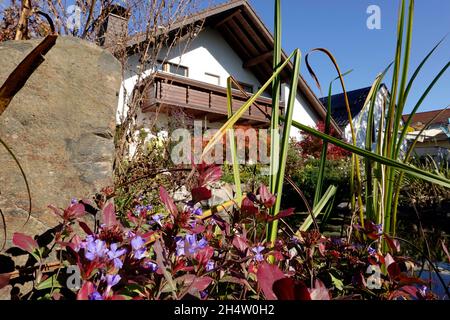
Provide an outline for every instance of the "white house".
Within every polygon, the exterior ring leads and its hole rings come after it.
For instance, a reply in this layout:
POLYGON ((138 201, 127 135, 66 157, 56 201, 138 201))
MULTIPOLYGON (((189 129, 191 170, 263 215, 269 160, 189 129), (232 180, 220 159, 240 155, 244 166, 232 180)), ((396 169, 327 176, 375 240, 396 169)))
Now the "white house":
MULTIPOLYGON (((352 118, 353 127, 355 132, 357 146, 361 148, 365 148, 366 138, 366 132, 370 107, 370 99, 369 95, 372 87, 367 87, 365 88, 359 89, 347 92, 347 95, 352 118)), ((333 118, 340 127, 342 129, 344 137, 347 142, 352 143, 352 133, 345 101, 344 94, 331 95, 331 110, 333 118)), ((379 135, 380 122, 382 119, 383 109, 386 110, 390 96, 388 88, 383 83, 377 93, 377 94, 374 106, 373 140, 375 146, 379 135)), ((324 97, 319 100, 326 106, 328 103, 328 97, 324 97)), ((381 134, 382 140, 384 137, 384 130, 382 130, 381 134)))
MULTIPOLYGON (((170 32, 177 33, 188 24, 198 27, 196 38, 191 41, 183 40, 169 50, 164 47, 159 54, 164 63, 158 64, 157 69, 145 70, 144 75, 152 75, 150 85, 146 85, 147 97, 141 107, 139 118, 143 128, 154 127, 163 131, 172 117, 172 112, 180 108, 195 119, 202 120, 206 128, 216 128, 227 119, 226 94, 227 77, 233 76, 249 94, 255 93, 271 76, 273 69, 272 65, 274 42, 272 35, 247 1, 237 0, 207 9, 171 26, 170 32), (155 113, 159 114, 155 124, 155 113)), ((293 116, 294 120, 313 127, 326 116, 326 109, 299 74, 298 92, 293 116)), ((146 37, 137 35, 128 43, 129 65, 126 72, 118 108, 117 121, 120 122, 126 114, 127 107, 126 101, 145 79, 138 83, 138 58, 133 53, 133 49, 146 43, 146 37)), ((258 127, 266 127, 270 124, 266 114, 271 114, 271 93, 269 89, 249 110, 242 119, 242 123, 258 127)), ((292 63, 282 72, 281 106, 285 106, 289 93, 289 83, 293 70, 292 63)), ((125 18, 120 17, 120 12, 115 11, 109 20, 113 31, 117 33, 118 25, 127 23, 125 18)), ((233 94, 235 110, 248 98, 236 89, 233 94)), ((299 132, 293 127, 291 135, 300 138, 299 132)), ((332 125, 340 133, 339 127, 333 120, 332 125)), ((107 26, 105 36, 109 36, 107 26)))

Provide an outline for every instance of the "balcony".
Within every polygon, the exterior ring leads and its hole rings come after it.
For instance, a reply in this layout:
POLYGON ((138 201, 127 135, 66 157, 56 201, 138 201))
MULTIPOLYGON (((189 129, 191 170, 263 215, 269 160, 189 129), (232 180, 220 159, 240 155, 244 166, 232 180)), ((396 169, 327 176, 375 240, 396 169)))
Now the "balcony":
MULTIPOLYGON (((147 87, 142 106, 142 112, 153 112, 157 110, 161 112, 170 112, 170 108, 183 108, 186 113, 198 118, 202 118, 206 117, 210 122, 217 122, 226 121, 227 117, 227 95, 226 88, 179 76, 162 72, 158 72, 153 75, 152 83, 147 87)), ((240 121, 251 125, 266 126, 270 122, 261 110, 270 115, 271 113, 272 99, 261 97, 248 109, 242 117, 240 121)), ((233 90, 233 111, 236 112, 248 99, 239 91, 233 90)))

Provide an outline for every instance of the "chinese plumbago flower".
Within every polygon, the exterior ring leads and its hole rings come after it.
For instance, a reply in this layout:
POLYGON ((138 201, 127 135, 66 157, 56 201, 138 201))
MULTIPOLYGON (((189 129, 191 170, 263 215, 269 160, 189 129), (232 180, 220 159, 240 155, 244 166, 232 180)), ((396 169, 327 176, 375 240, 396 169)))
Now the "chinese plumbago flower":
POLYGON ((254 254, 254 258, 257 262, 261 262, 265 260, 264 259, 262 252, 262 251, 266 248, 262 246, 258 246, 251 249, 254 254))
POLYGON ((156 272, 158 268, 157 264, 149 260, 146 260, 143 265, 144 267, 144 268, 148 269, 153 272, 156 272))
POLYGON ((88 236, 86 240, 85 255, 86 258, 90 261, 96 260, 96 259, 105 257, 108 252, 108 249, 105 242, 99 239, 94 240, 94 237, 90 236, 88 236))
POLYGON ((102 295, 97 291, 95 291, 89 295, 89 300, 104 300, 102 295))
POLYGON ((200 250, 206 248, 208 244, 208 243, 205 238, 201 238, 200 240, 197 240, 197 236, 193 234, 187 234, 184 238, 180 237, 176 237, 176 255, 178 256, 189 255, 193 255, 200 250))
POLYGON ((108 298, 112 289, 112 287, 116 286, 120 281, 121 280, 121 276, 117 274, 109 274, 107 275, 102 277, 101 279, 106 282, 106 288, 103 294, 102 298, 108 298))
POLYGON ((155 223, 159 225, 160 226, 162 226, 162 224, 161 220, 163 219, 163 215, 159 214, 154 214, 151 218, 150 222, 151 224, 155 223))
POLYGON ((371 247, 369 247, 368 250, 369 255, 371 256, 375 256, 377 252, 377 250, 371 247))
POLYGON ((135 236, 131 241, 131 245, 133 250, 133 254, 135 259, 139 260, 143 259, 146 255, 145 241, 139 236, 135 236))
POLYGON ((215 266, 215 263, 211 260, 209 260, 206 265, 206 271, 209 272, 213 270, 214 270, 215 266))
POLYGON ((107 254, 110 260, 112 260, 114 264, 115 268, 120 269, 122 268, 123 264, 122 260, 119 258, 122 256, 125 254, 126 254, 127 250, 125 249, 118 249, 118 244, 114 243, 110 245, 110 248, 107 254))

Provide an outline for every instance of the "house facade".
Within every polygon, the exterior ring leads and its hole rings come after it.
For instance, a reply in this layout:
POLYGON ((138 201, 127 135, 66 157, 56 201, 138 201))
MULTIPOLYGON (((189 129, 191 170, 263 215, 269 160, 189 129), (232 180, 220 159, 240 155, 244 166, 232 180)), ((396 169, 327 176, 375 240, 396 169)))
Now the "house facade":
MULTIPOLYGON (((356 145, 361 148, 365 148, 366 140, 366 131, 368 122, 368 118, 370 110, 370 103, 371 87, 367 87, 347 92, 350 110, 352 117, 352 122, 355 133, 356 141, 356 145)), ((331 97, 331 110, 333 119, 334 119, 343 132, 343 136, 347 142, 352 143, 352 134, 344 94, 337 94, 332 96, 331 97)), ((383 83, 377 92, 374 107, 374 120, 373 145, 372 149, 374 149, 379 137, 384 138, 384 130, 381 130, 381 136, 380 133, 380 128, 383 112, 385 110, 390 97, 388 88, 383 83)), ((325 106, 328 104, 328 96, 320 99, 325 106)))
MULTIPOLYGON (((138 118, 138 122, 141 130, 154 130, 164 132, 173 118, 175 110, 181 110, 194 119, 202 122, 204 128, 219 128, 227 119, 226 89, 228 76, 233 76, 247 93, 233 89, 233 110, 235 111, 248 100, 249 96, 257 92, 272 74, 273 69, 272 65, 274 42, 272 35, 247 1, 241 0, 226 3, 206 10, 185 19, 178 24, 174 24, 169 32, 180 34, 179 30, 188 24, 198 27, 194 38, 178 42, 175 46, 160 49, 158 59, 162 60, 142 73, 137 69, 140 64, 138 55, 133 53, 134 48, 144 45, 148 39, 142 35, 135 35, 127 45, 129 57, 118 104, 117 123, 122 122, 127 113, 127 103, 135 90, 145 90, 145 100, 141 103, 138 118)), ((294 111, 294 120, 313 127, 327 114, 325 108, 299 74, 298 91, 294 111)), ((241 124, 259 128, 269 126, 272 102, 270 89, 242 116, 241 124)), ((289 95, 289 83, 293 70, 292 63, 281 73, 282 83, 280 106, 283 110, 289 95)), ((300 138, 299 131, 292 127, 291 136, 300 138)), ((333 120, 332 125, 339 133, 340 129, 333 120)), ((124 17, 115 17, 120 21, 127 23, 124 17)))
MULTIPOLYGON (((417 137, 417 142, 413 152, 416 157, 421 158, 429 156, 433 158, 438 163, 450 161, 450 110, 441 110, 432 111, 417 113, 413 115, 410 126, 411 128, 407 136, 408 140, 412 143, 417 137)), ((404 115, 402 120, 406 121, 411 115, 404 115)))

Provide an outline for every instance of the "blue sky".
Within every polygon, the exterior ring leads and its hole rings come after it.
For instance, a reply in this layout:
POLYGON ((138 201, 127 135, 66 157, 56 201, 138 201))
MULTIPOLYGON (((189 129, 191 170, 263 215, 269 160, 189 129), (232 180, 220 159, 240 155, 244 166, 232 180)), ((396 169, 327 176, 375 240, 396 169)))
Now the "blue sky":
MULTIPOLYGON (((283 47, 288 53, 299 47, 304 55, 314 47, 325 47, 334 54, 343 72, 351 69, 355 70, 346 77, 347 90, 370 86, 375 78, 393 59, 395 51, 396 27, 399 1, 393 0, 282 0, 283 47), (366 12, 369 5, 378 5, 381 10, 381 30, 369 30, 365 24, 369 16, 366 12)), ((411 73, 433 46, 450 31, 450 0, 416 0, 414 33, 411 62, 411 73)), ((428 63, 416 81, 405 109, 405 113, 410 111, 439 70, 450 60, 450 35, 428 63)), ((425 111, 443 108, 450 104, 450 70, 448 70, 423 103, 419 111, 425 111)), ((316 53, 311 56, 310 60, 321 82, 324 92, 328 91, 328 83, 337 76, 333 67, 322 54, 316 53)), ((273 30, 273 0, 250 0, 252 5, 271 31, 273 30)), ((302 74, 320 97, 320 93, 316 88, 303 63, 302 74)), ((340 86, 335 85, 335 93, 339 93, 340 86)), ((390 75, 386 81, 390 83, 390 75)))

